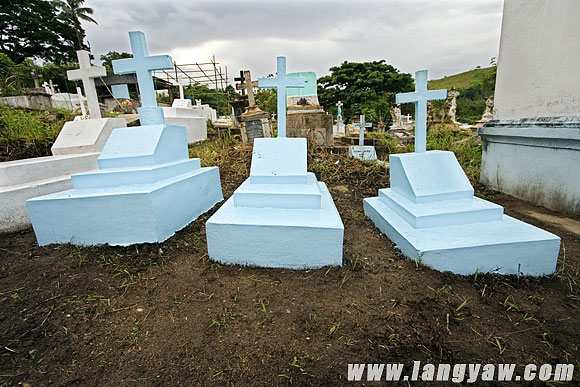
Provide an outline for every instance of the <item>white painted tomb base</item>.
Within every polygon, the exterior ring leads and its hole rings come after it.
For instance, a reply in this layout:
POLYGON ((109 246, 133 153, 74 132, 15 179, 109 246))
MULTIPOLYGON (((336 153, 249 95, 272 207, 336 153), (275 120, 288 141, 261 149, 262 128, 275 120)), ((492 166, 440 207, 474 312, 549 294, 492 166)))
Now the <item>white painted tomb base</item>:
POLYGON ((66 122, 51 149, 54 156, 18 160, 0 163, 0 221, 0 232, 14 232, 30 227, 31 223, 26 207, 26 200, 36 197, 72 188, 71 174, 98 169, 97 158, 113 128, 126 127, 126 121, 121 118, 105 118, 66 122))
POLYGON ((95 245, 99 244, 122 245, 149 242, 162 242, 223 199, 222 195, 218 167, 201 168, 199 159, 189 159, 185 127, 160 124, 118 129, 112 133, 98 160, 99 170, 94 172, 72 175, 74 189, 28 200, 27 207, 39 245, 55 243, 70 243, 80 245, 95 245))
POLYGON ((306 138, 255 138, 250 177, 235 191, 233 195, 206 223, 208 250, 210 258, 220 263, 279 268, 313 268, 331 265, 341 265, 344 228, 331 196, 325 184, 317 181, 315 175, 307 172, 306 149, 306 138))
POLYGON ((550 274, 555 271, 560 245, 560 237, 503 214, 503 207, 473 196, 473 189, 452 152, 430 151, 430 152, 390 155, 391 188, 379 190, 379 197, 364 199, 364 212, 375 224, 405 255, 439 271, 450 271, 457 274, 470 275, 476 273, 524 274, 537 276, 550 274))
POLYGON ((172 125, 184 126, 186 129, 188 144, 199 142, 207 139, 207 119, 201 110, 192 108, 191 100, 187 99, 177 99, 173 101, 172 107, 164 107, 163 112, 165 119, 165 124, 172 125))
POLYGON ((493 120, 478 130, 484 144, 483 149, 481 172, 481 182, 489 187, 530 202, 572 215, 580 215, 580 117, 551 117, 547 118, 500 120, 493 120))

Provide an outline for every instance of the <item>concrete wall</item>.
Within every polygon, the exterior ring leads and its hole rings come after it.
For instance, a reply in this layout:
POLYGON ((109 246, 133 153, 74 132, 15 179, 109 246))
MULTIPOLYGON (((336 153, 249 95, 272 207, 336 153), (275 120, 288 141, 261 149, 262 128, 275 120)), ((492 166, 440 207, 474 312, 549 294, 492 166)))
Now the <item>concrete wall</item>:
POLYGON ((506 0, 504 6, 497 74, 497 81, 495 93, 495 110, 494 119, 508 119, 541 117, 580 116, 580 30, 579 26, 580 14, 580 0, 506 0))
POLYGON ((27 95, 25 96, 18 96, 0 97, 0 104, 7 106, 18 108, 35 109, 51 109, 51 100, 49 95, 27 95))

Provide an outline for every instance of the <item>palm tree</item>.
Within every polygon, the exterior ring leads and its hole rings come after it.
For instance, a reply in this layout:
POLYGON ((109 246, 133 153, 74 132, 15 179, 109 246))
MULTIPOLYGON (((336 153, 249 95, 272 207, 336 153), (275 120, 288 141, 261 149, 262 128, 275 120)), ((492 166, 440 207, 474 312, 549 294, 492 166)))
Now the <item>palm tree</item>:
POLYGON ((78 50, 83 49, 84 31, 81 25, 81 21, 85 21, 98 24, 91 16, 93 13, 93 9, 89 7, 83 6, 86 0, 54 0, 53 3, 55 7, 61 10, 58 18, 71 22, 73 25, 77 35, 78 50))

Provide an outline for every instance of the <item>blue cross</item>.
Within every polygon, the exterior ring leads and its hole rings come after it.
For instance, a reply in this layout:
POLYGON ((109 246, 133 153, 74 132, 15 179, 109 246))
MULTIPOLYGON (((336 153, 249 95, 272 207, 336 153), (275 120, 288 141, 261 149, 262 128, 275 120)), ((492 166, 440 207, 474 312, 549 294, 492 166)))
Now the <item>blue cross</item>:
POLYGON ((435 90, 427 90, 427 70, 421 70, 416 72, 415 77, 415 92, 396 94, 396 104, 415 102, 415 153, 426 152, 427 113, 427 101, 432 100, 437 100, 446 99, 447 95, 447 89, 435 90))
POLYGON ((286 87, 296 87, 301 88, 305 86, 305 78, 301 77, 286 77, 286 57, 282 56, 277 56, 277 77, 273 78, 258 78, 258 87, 263 88, 277 88, 277 106, 278 128, 278 137, 286 137, 286 105, 287 101, 286 96, 286 87))
POLYGON ((173 65, 172 58, 168 55, 148 56, 148 52, 144 33, 140 31, 130 31, 129 33, 133 58, 115 60, 111 62, 115 74, 127 74, 136 73, 141 99, 141 103, 143 107, 157 107, 156 96, 151 71, 158 70, 172 69, 173 65))

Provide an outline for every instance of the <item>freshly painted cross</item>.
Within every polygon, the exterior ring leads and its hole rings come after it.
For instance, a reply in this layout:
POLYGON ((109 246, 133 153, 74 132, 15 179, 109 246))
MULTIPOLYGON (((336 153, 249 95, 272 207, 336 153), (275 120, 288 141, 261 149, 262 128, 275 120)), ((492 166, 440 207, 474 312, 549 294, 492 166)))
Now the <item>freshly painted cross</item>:
POLYGON ((277 59, 277 77, 273 78, 258 78, 259 87, 264 88, 277 88, 277 107, 278 129, 278 137, 286 137, 286 102, 287 104, 286 91, 286 87, 296 87, 301 88, 305 87, 305 78, 301 77, 286 77, 286 57, 280 55, 277 59))
POLYGON ((435 90, 427 90, 427 70, 421 70, 416 72, 415 77, 415 92, 396 94, 396 104, 415 102, 415 153, 426 152, 427 113, 427 101, 432 100, 439 100, 446 99, 447 95, 447 89, 435 90))
POLYGON ((372 123, 365 123, 365 115, 360 115, 360 123, 356 123, 352 126, 357 127, 360 129, 359 136, 359 146, 364 146, 364 128, 367 127, 372 128, 372 123))
POLYGON ((82 80, 84 91, 87 99, 90 118, 93 119, 97 119, 101 118, 101 114, 99 104, 95 87, 94 78, 99 77, 106 76, 106 69, 102 66, 91 66, 89 54, 86 50, 77 50, 77 56, 79 63, 79 69, 71 70, 67 71, 67 76, 70 81, 82 80))
POLYGON ((144 33, 140 31, 130 31, 129 33, 133 58, 114 60, 112 63, 115 74, 127 74, 136 73, 141 99, 141 103, 143 107, 157 107, 156 96, 151 71, 158 70, 173 69, 173 63, 171 57, 167 55, 148 56, 148 52, 144 33))

